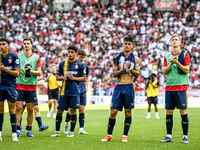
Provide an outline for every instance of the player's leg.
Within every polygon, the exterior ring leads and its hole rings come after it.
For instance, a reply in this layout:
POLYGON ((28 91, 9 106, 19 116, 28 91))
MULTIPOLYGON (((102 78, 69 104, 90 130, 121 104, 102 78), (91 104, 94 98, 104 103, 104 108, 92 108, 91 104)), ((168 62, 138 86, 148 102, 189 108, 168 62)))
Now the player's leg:
POLYGON ((189 143, 188 140, 188 135, 189 121, 187 113, 187 109, 180 109, 180 113, 182 118, 182 122, 183 136, 183 143, 189 143))
POLYGON ((122 142, 129 142, 127 141, 128 131, 129 131, 132 120, 131 111, 131 109, 125 109, 125 116, 124 127, 124 131, 122 139, 122 142))
POLYGON ((68 136, 66 137, 74 137, 74 132, 77 119, 76 110, 76 108, 70 108, 70 132, 68 136))
POLYGON ((40 114, 38 102, 37 101, 34 105, 34 108, 35 118, 37 122, 39 127, 39 131, 43 131, 47 129, 48 129, 49 126, 47 125, 43 125, 42 123, 41 114, 40 114))
POLYGON ((173 109, 175 109, 175 105, 176 106, 174 102, 174 92, 172 91, 166 91, 165 94, 165 102, 166 106, 165 104, 166 114, 166 123, 167 135, 165 139, 164 140, 160 140, 160 142, 172 142, 172 135, 173 119, 173 109))
POLYGON ((71 96, 70 99, 69 103, 70 107, 70 132, 68 136, 66 137, 74 137, 74 131, 77 119, 76 110, 77 109, 81 108, 80 107, 80 103, 79 96, 71 96))
POLYGON ((151 106, 151 102, 152 104, 151 99, 150 97, 147 97, 148 105, 148 110, 147 117, 145 118, 149 119, 150 118, 151 106))
POLYGON ((156 119, 160 119, 159 114, 158 116, 158 111, 157 104, 154 104, 155 109, 156 119))
POLYGON ((4 101, 0 101, 0 141, 2 141, 2 132, 4 117, 4 101))
POLYGON ((177 91, 177 104, 178 102, 177 106, 178 104, 177 108, 180 109, 180 113, 182 118, 182 122, 183 136, 183 143, 189 143, 188 140, 188 135, 189 121, 187 113, 187 91, 177 91))
POLYGON ((54 99, 54 103, 53 114, 53 118, 56 119, 56 113, 58 100, 56 99, 54 99))
POLYGON ((51 111, 53 100, 54 99, 49 99, 48 104, 48 108, 49 110, 47 114, 47 117, 51 117, 51 112, 53 111, 51 111))
MULTIPOLYGON (((17 101, 16 102, 16 111, 17 125, 17 136, 20 136, 20 131, 21 127, 20 124, 22 116, 23 105, 23 101, 17 101)), ((19 96, 18 99, 19 100, 19 96)))
POLYGON ((24 100, 23 105, 23 106, 21 114, 20 127, 20 131, 26 131, 21 127, 22 125, 22 115, 26 107, 26 102, 24 100))
POLYGON ((13 141, 18 141, 16 132, 17 130, 17 124, 16 126, 17 120, 15 111, 16 103, 12 101, 12 102, 8 100, 8 104, 9 108, 10 119, 12 130, 12 135, 13 141))
POLYGON ((80 124, 79 134, 87 135, 90 134, 85 131, 84 130, 85 114, 85 105, 80 105, 79 112, 79 126, 80 124))
POLYGON ((27 133, 25 134, 29 137, 34 137, 34 134, 33 136, 31 132, 32 128, 33 116, 34 103, 26 103, 27 105, 27 125, 26 127, 27 133))
POLYGON ((60 125, 62 121, 62 117, 63 111, 68 109, 69 108, 68 101, 69 100, 67 96, 60 96, 58 101, 58 105, 56 119, 56 130, 54 134, 52 135, 51 136, 51 137, 55 137, 60 136, 60 125))
POLYGON ((85 117, 85 113, 86 99, 86 93, 84 92, 85 93, 81 93, 80 97, 80 101, 79 116, 79 126, 80 124, 79 134, 87 135, 90 134, 85 131, 84 130, 85 117))
POLYGON ((70 113, 70 108, 69 108, 68 112, 67 112, 65 120, 64 133, 67 134, 68 134, 69 124, 70 119, 71 115, 70 117, 71 111, 70 113))
POLYGON ((108 123, 107 136, 103 139, 100 141, 111 141, 112 139, 112 133, 115 125, 116 119, 117 114, 119 110, 122 111, 123 106, 122 101, 120 96, 122 89, 123 88, 119 85, 117 85, 114 90, 111 102, 111 110, 109 119, 108 123))

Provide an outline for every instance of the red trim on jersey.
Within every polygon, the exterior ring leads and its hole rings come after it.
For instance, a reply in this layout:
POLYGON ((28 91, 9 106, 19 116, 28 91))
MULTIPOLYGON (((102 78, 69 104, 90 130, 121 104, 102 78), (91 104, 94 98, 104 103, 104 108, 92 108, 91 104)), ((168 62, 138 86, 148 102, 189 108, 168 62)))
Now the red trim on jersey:
POLYGON ((34 55, 33 54, 32 52, 30 56, 26 56, 26 57, 30 57, 34 55))
POLYGON ((37 68, 41 68, 41 60, 39 56, 37 63, 37 68))
POLYGON ((36 91, 36 87, 38 86, 34 85, 30 85, 18 84, 18 82, 16 88, 17 90, 30 91, 36 91))
POLYGON ((189 88, 188 87, 187 85, 179 85, 177 86, 166 86, 166 91, 185 91, 189 88))

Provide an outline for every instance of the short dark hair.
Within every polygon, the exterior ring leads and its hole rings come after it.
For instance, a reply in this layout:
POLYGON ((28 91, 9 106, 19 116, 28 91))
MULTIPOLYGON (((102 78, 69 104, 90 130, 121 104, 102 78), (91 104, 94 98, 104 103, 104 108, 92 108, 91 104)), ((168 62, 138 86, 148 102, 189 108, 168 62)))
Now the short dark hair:
POLYGON ((5 38, 1 38, 0 41, 4 41, 7 42, 8 46, 10 43, 10 41, 9 40, 5 38))
POLYGON ((79 50, 78 53, 78 55, 86 56, 86 52, 83 50, 79 50))
POLYGON ((124 38, 124 41, 129 41, 133 43, 133 37, 128 35, 127 34, 124 38))
POLYGON ((76 46, 72 45, 71 44, 68 48, 68 50, 71 49, 75 51, 77 54, 78 48, 76 46))
POLYGON ((24 37, 23 42, 29 40, 31 43, 32 45, 32 39, 28 37, 26 38, 25 39, 24 37))

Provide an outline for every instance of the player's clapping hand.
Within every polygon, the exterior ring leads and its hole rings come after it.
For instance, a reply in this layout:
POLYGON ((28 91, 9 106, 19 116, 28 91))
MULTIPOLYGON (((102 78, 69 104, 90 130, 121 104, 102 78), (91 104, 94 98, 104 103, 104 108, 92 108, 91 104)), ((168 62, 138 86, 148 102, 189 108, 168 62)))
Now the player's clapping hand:
POLYGON ((126 67, 127 65, 125 61, 123 64, 123 71, 127 70, 126 69, 126 67))
POLYGON ((0 71, 4 71, 5 69, 5 67, 2 62, 0 65, 0 71))
POLYGON ((131 62, 129 60, 127 63, 127 67, 129 70, 131 66, 131 62))
POLYGON ((178 61, 178 57, 175 57, 171 60, 175 63, 179 62, 178 61))
POLYGON ((63 78, 65 79, 63 80, 67 80, 68 76, 69 75, 65 75, 63 78))
POLYGON ((74 75, 73 77, 72 73, 69 73, 68 77, 72 80, 74 80, 74 75))

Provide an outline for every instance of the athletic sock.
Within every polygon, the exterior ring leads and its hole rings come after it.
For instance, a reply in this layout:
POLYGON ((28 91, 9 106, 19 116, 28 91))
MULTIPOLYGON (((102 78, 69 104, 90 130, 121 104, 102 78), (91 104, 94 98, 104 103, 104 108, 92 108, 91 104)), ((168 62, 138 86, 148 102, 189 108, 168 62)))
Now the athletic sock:
POLYGON ((79 116, 79 122, 80 128, 84 128, 84 127, 85 114, 84 113, 80 113, 79 116))
POLYGON ((128 131, 129 131, 132 119, 132 116, 127 117, 125 118, 124 127, 124 134, 122 134, 127 136, 128 135, 128 131))
POLYGON ((37 117, 35 118, 38 124, 39 128, 42 126, 42 121, 41 117, 37 117))
POLYGON ((27 132, 31 132, 32 128, 32 125, 27 125, 26 128, 27 132))
POLYGON ((60 131, 60 125, 62 121, 62 114, 57 114, 56 119, 56 131, 60 131))
POLYGON ((10 120, 13 134, 14 133, 16 133, 17 128, 16 121, 17 123, 16 114, 10 114, 10 120))
POLYGON ((113 118, 109 118, 108 128, 107 133, 108 131, 108 135, 112 135, 113 130, 116 120, 116 118, 111 119, 113 118))
POLYGON ((65 122, 69 122, 70 120, 70 116, 69 112, 67 112, 65 122))
POLYGON ((70 132, 74 132, 75 127, 77 118, 77 115, 75 113, 73 116, 72 114, 70 118, 71 126, 70 132))
POLYGON ((188 135, 189 121, 188 116, 186 113, 185 115, 181 115, 182 119, 182 123, 183 135, 188 135))
POLYGON ((173 135, 172 134, 173 120, 173 115, 166 115, 166 122, 167 134, 173 135))
POLYGON ((2 131, 4 118, 4 113, 2 114, 0 114, 0 131, 2 131))

